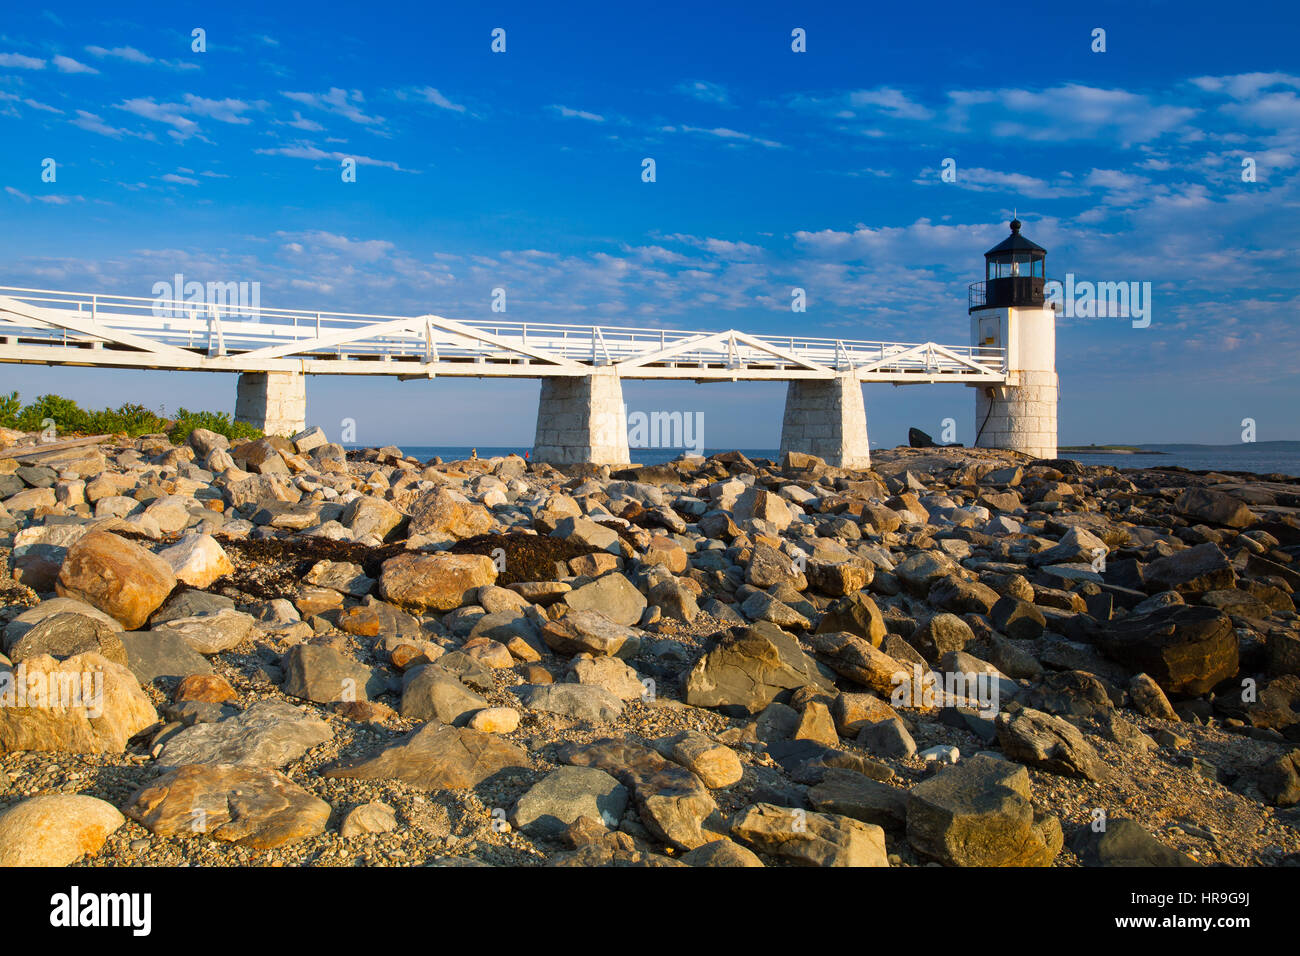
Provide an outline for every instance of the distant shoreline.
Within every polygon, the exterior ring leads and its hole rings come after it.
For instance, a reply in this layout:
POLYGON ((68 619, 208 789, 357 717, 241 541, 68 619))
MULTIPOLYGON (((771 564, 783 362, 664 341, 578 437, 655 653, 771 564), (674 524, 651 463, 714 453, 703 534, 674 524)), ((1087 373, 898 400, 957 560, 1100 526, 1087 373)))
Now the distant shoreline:
POLYGON ((1167 455, 1169 452, 1157 451, 1134 446, 1106 445, 1091 445, 1087 446, 1064 446, 1058 447, 1058 453, 1084 454, 1131 455, 1143 454, 1152 455, 1167 455))

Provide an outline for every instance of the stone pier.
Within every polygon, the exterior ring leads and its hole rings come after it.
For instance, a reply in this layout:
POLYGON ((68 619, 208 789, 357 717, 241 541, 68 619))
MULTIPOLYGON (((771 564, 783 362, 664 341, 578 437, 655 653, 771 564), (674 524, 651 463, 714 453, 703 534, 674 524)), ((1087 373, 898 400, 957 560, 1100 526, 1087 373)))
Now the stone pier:
POLYGON ((1036 458, 1053 459, 1057 457, 1057 427, 1058 377, 1056 372, 1039 370, 1015 372, 1017 384, 982 388, 977 391, 976 408, 977 446, 1016 450, 1036 458))
POLYGON ((845 373, 832 380, 797 380, 789 382, 780 445, 782 455, 787 451, 806 453, 822 458, 830 465, 847 468, 867 468, 870 464, 867 424, 861 383, 853 373, 845 373))
POLYGON ((292 436, 306 428, 306 399, 305 378, 301 374, 289 372, 247 373, 238 375, 235 420, 251 424, 270 435, 292 436))
POLYGON ((533 453, 533 460, 555 464, 591 463, 596 464, 627 465, 630 461, 625 410, 620 380, 611 368, 588 375, 572 377, 549 377, 541 379, 541 390, 533 453))

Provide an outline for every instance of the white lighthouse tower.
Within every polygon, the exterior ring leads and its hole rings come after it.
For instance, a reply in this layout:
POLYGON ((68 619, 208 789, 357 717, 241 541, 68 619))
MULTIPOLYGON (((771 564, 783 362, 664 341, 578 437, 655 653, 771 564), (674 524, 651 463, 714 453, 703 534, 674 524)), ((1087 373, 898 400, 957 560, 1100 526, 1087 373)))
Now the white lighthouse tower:
POLYGON ((1020 234, 1021 222, 1014 218, 1010 223, 1011 235, 986 253, 986 279, 969 286, 969 311, 972 345, 1006 349, 1008 375, 1006 385, 977 387, 975 446, 1015 450, 1039 458, 1056 458, 1057 450, 1058 377, 1055 368, 1055 309, 1044 297, 1046 250, 1020 234))

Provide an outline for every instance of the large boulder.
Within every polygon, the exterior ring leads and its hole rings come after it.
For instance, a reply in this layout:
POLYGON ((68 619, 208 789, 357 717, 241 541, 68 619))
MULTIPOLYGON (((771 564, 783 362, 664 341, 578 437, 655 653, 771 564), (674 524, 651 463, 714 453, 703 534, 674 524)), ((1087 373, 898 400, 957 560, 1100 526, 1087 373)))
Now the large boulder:
POLYGON ((617 624, 628 626, 637 625, 647 605, 647 598, 621 573, 611 572, 566 593, 563 598, 564 603, 574 610, 596 612, 617 624))
POLYGON ((379 584, 380 597, 414 613, 428 610, 450 611, 472 602, 478 588, 495 583, 497 573, 491 557, 480 555, 406 553, 383 562, 379 584))
POLYGON ((911 675, 911 668, 882 651, 865 638, 845 631, 815 634, 810 639, 813 649, 826 660, 831 670, 885 697, 891 697, 896 688, 911 675))
POLYGON ((58 659, 64 659, 84 652, 93 652, 124 666, 128 664, 127 654, 121 638, 123 633, 118 626, 88 615, 72 612, 65 612, 50 616, 40 621, 15 642, 8 652, 9 659, 16 664, 27 658, 45 654, 58 659))
POLYGON ((535 838, 559 839, 572 823, 584 816, 599 820, 611 827, 617 827, 622 819, 628 800, 628 790, 608 773, 594 767, 562 766, 553 771, 520 796, 508 820, 514 827, 535 838))
POLYGON ((668 760, 649 748, 622 739, 602 739, 590 744, 567 743, 558 749, 557 759, 572 766, 591 767, 605 771, 631 790, 642 823, 657 838, 685 850, 693 849, 717 838, 717 834, 705 831, 704 823, 718 808, 707 787, 694 773, 668 760))
POLYGON ((731 823, 731 835, 758 851, 779 857, 794 865, 828 867, 889 867, 883 828, 836 814, 812 812, 760 802, 742 811, 731 823))
POLYGON ((1194 595, 1222 589, 1233 589, 1236 583, 1236 573, 1229 559, 1214 542, 1206 542, 1153 561, 1144 567, 1143 572, 1148 588, 1157 591, 1175 590, 1185 595, 1194 595))
POLYGON ((432 665, 426 665, 411 673, 403 690, 400 708, 401 716, 413 720, 430 720, 445 724, 464 726, 473 713, 489 706, 486 699, 468 688, 453 674, 432 665))
POLYGON ((1259 520, 1243 501, 1231 495, 1205 488, 1189 487, 1182 492, 1174 503, 1174 509, 1179 513, 1200 522, 1233 528, 1245 528, 1259 520))
POLYGON ((1104 653, 1136 673, 1145 671, 1167 693, 1194 695, 1204 694, 1221 682, 1236 675, 1239 667, 1238 642, 1230 617, 1218 609, 1201 606, 1173 605, 1160 608, 1148 614, 1125 618, 1109 624, 1101 633, 1098 643, 1104 653))
POLYGON ((571 611, 559 620, 545 622, 540 631, 540 636, 548 647, 559 654, 570 655, 587 653, 597 656, 605 655, 626 658, 635 657, 641 647, 641 632, 634 628, 617 624, 596 611, 571 611))
POLYGON ((86 534, 70 548, 59 575, 56 590, 59 595, 84 601, 112 616, 128 630, 140 628, 168 596, 177 582, 171 566, 166 561, 132 541, 106 531, 93 531, 86 534))
POLYGON ((256 629, 256 621, 251 615, 229 608, 222 608, 214 612, 175 618, 154 625, 152 631, 178 637, 200 654, 212 655, 233 649, 253 635, 256 629))
POLYGON ((552 713, 592 723, 609 723, 614 721, 622 714, 624 707, 622 700, 603 687, 589 684, 551 684, 524 685, 516 689, 521 701, 531 710, 552 713))
POLYGON ((323 833, 332 807, 277 771, 250 767, 204 764, 183 766, 165 774, 136 791, 126 807, 126 814, 159 837, 180 838, 202 834, 216 840, 260 850, 270 849, 323 833))
POLYGON ((235 569, 227 554, 218 542, 209 534, 190 534, 185 536, 176 544, 161 551, 158 556, 169 564, 178 580, 195 588, 205 589, 220 577, 233 573, 235 569))
POLYGON ((1002 750, 1010 759, 1066 776, 1078 776, 1097 781, 1109 779, 1108 768, 1077 727, 1062 719, 1031 708, 1022 708, 1016 712, 999 714, 995 722, 997 738, 1002 750))
POLYGON ((715 707, 738 716, 756 714, 783 693, 808 686, 827 692, 833 692, 834 683, 790 635, 769 623, 761 622, 736 634, 729 635, 697 662, 686 682, 686 702, 694 706, 715 707))
POLYGON ((61 867, 73 864, 84 856, 92 856, 101 848, 107 837, 125 822, 123 815, 111 804, 87 795, 53 794, 29 798, 15 805, 0 815, 0 867, 61 867))
POLYGON ((249 767, 280 768, 299 758, 311 748, 331 739, 333 735, 327 723, 284 701, 262 700, 237 715, 215 722, 199 722, 168 737, 157 761, 158 768, 171 769, 189 764, 223 764, 249 767))
POLYGON ((0 670, 0 753, 14 751, 57 751, 83 753, 122 753, 130 738, 157 722, 157 713, 129 669, 89 651, 60 661, 44 654, 25 659, 15 671, 0 670))
POLYGON ((817 627, 818 633, 848 632, 867 640, 875 647, 880 647, 887 630, 882 614, 873 599, 864 593, 855 592, 836 601, 827 610, 817 627))
POLYGON ((492 734, 469 729, 426 723, 414 732, 394 742, 381 745, 361 756, 339 760, 321 769, 324 777, 370 780, 396 779, 424 790, 472 788, 493 775, 507 770, 528 768, 528 754, 521 748, 492 734))
POLYGON ((912 788, 907 797, 907 836, 916 852, 950 866, 1048 866, 1063 845, 1063 835, 1056 817, 1036 818, 1031 799, 1029 776, 1025 766, 988 756, 977 755, 942 771, 912 788))
POLYGON ((423 535, 445 540, 451 538, 459 540, 486 533, 496 526, 496 522, 491 512, 485 508, 446 488, 437 488, 423 493, 411 504, 409 530, 410 536, 423 535))
POLYGON ((1179 851, 1162 844, 1132 819, 1113 816, 1105 821, 1104 828, 1095 830, 1090 826, 1084 826, 1075 831, 1069 843, 1071 849, 1087 867, 1197 867, 1201 864, 1179 851))
POLYGON ((760 520, 774 526, 776 531, 784 531, 791 523, 794 517, 787 503, 779 496, 769 491, 757 488, 750 488, 740 494, 731 510, 735 521, 742 522, 760 520))
POLYGON ((283 689, 286 694, 318 703, 330 703, 368 700, 387 689, 387 683, 377 671, 330 647, 310 644, 300 644, 290 648, 282 660, 284 675, 283 689))

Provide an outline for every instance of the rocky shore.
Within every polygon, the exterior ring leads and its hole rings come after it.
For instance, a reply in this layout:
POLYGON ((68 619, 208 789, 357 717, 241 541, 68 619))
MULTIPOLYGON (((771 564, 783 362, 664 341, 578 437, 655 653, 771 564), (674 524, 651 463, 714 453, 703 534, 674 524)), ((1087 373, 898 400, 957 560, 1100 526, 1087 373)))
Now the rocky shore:
POLYGON ((347 453, 317 430, 238 444, 199 429, 180 447, 157 435, 12 456, 32 435, 0 431, 0 630, 0 865, 957 866, 1296 865, 1300 860, 1300 632, 1292 596, 1300 586, 1300 483, 1288 478, 1113 469, 976 448, 879 451, 871 471, 841 471, 807 455, 755 462, 738 453, 623 470, 553 467, 512 458, 420 462, 391 447, 347 453))

